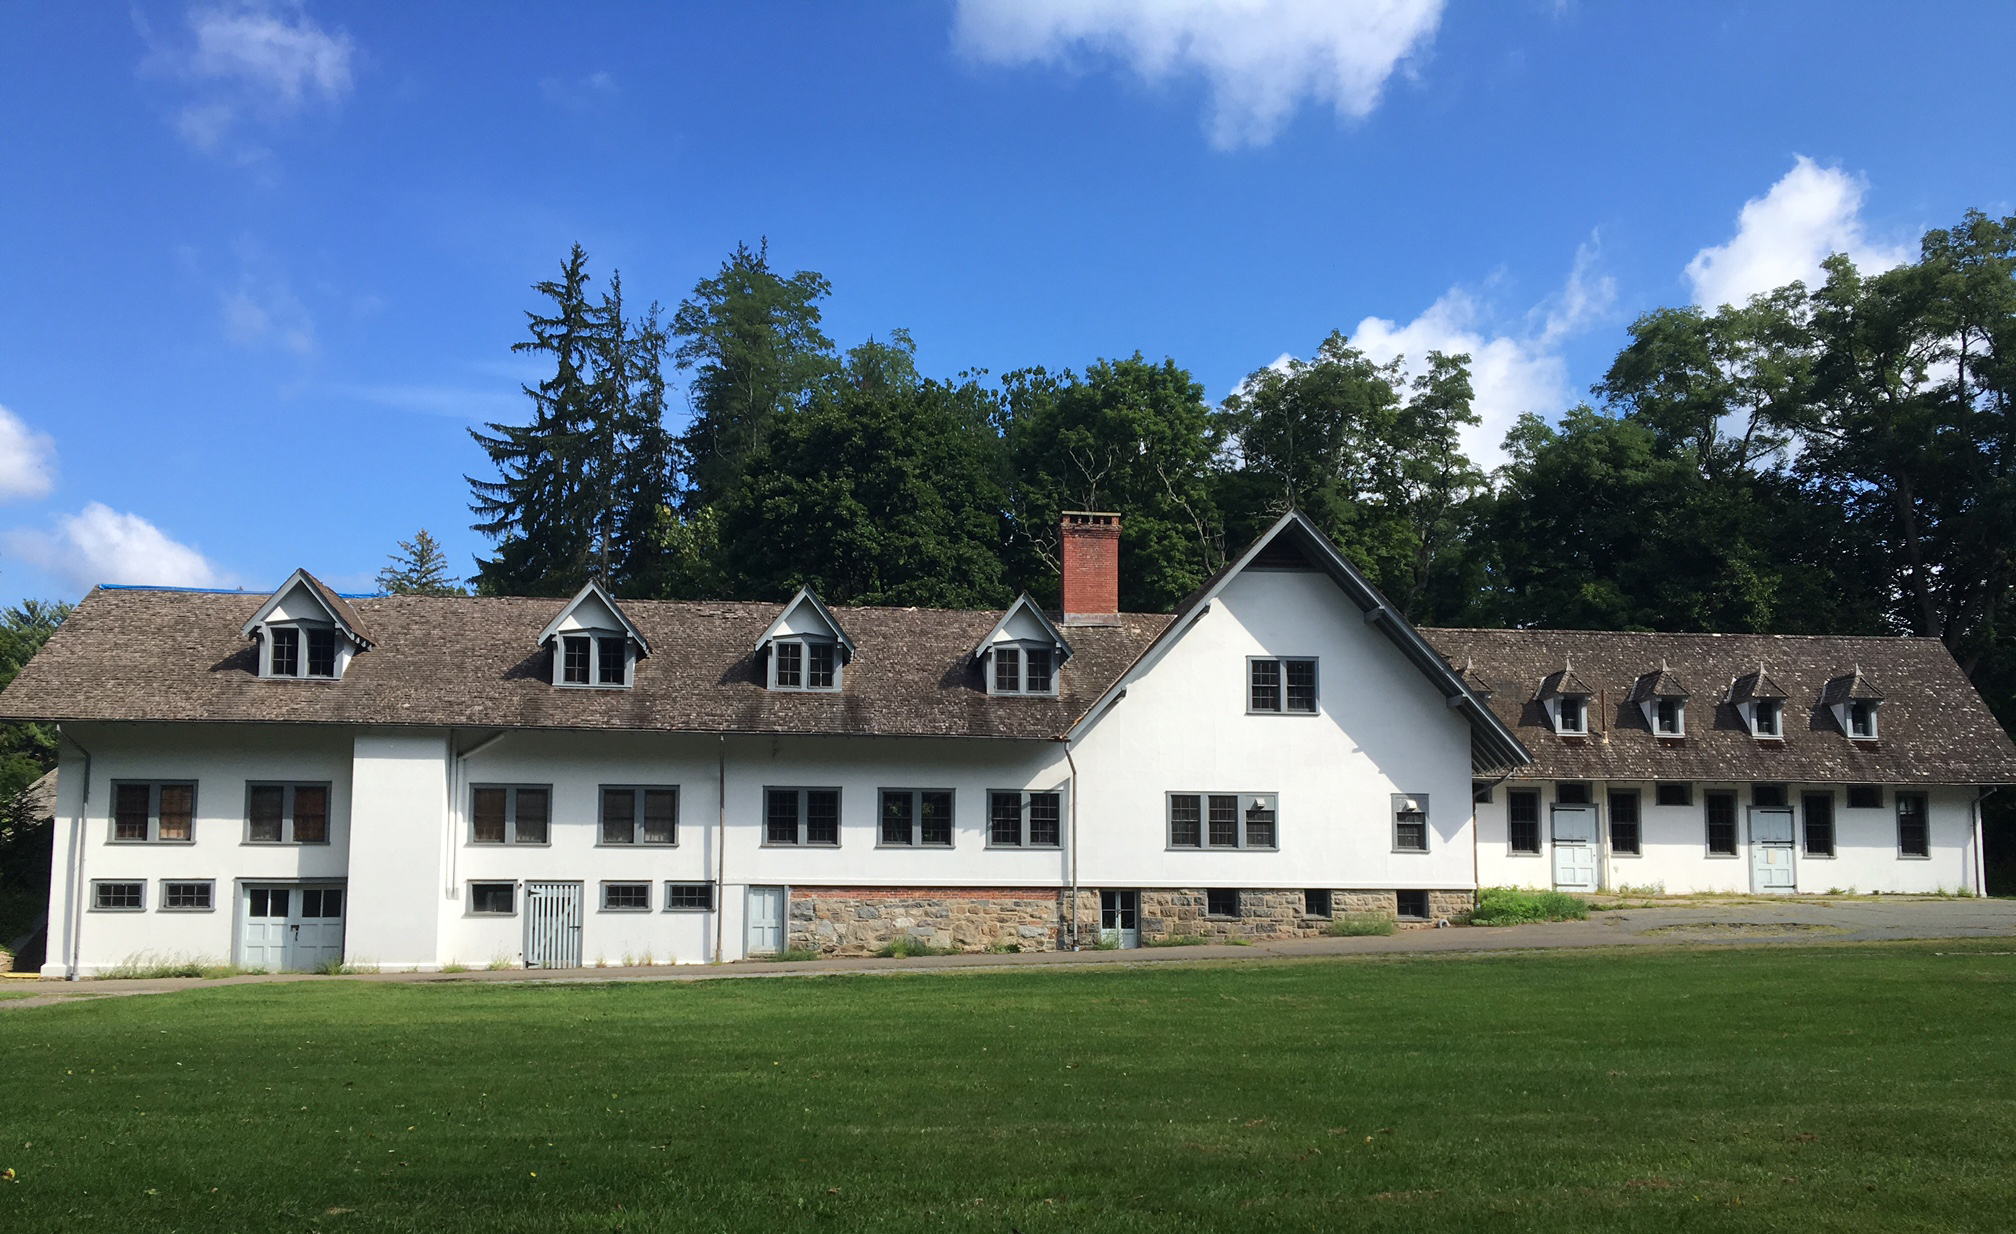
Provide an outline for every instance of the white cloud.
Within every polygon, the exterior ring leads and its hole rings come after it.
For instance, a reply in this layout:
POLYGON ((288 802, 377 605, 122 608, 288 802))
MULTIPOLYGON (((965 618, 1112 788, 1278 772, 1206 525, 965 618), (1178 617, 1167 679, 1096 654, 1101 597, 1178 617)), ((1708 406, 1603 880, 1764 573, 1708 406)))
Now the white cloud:
POLYGON ((1748 200, 1739 212, 1737 232, 1726 244, 1702 248, 1685 268, 1695 304, 1711 310, 1725 304, 1743 304, 1753 295, 1802 279, 1812 286, 1823 276, 1820 261, 1834 253, 1846 253, 1865 273, 1887 269, 1909 260, 1909 250, 1868 240, 1859 214, 1867 184, 1861 176, 1821 166, 1804 155, 1797 156, 1794 167, 1762 197, 1748 200))
POLYGON ((222 293, 221 303, 224 331, 229 340, 242 346, 257 347, 274 344, 297 354, 305 355, 314 352, 316 344, 315 324, 305 305, 295 296, 284 279, 261 278, 249 274, 242 275, 237 286, 222 293))
POLYGON ((1577 400, 1558 344, 1592 325, 1608 311, 1615 297, 1613 280, 1596 274, 1598 251, 1593 241, 1579 248, 1574 265, 1561 290, 1525 314, 1520 329, 1493 329, 1490 305, 1462 287, 1452 288, 1415 319, 1402 325, 1388 319, 1367 316, 1351 333, 1352 343, 1379 363, 1403 356, 1410 377, 1424 371, 1429 351, 1470 354, 1474 409, 1482 422, 1461 431, 1463 447, 1471 459, 1488 470, 1504 462, 1503 438, 1520 414, 1531 411, 1554 420, 1577 400))
POLYGON ((614 98, 618 92, 617 81, 609 71, 597 71, 582 78, 571 81, 555 77, 542 78, 539 84, 542 96, 550 103, 576 112, 587 112, 604 101, 614 98))
POLYGON ((56 469, 55 442, 48 435, 34 430, 7 408, 0 406, 0 502, 38 498, 47 495, 53 488, 56 469))
POLYGON ((99 583, 181 586, 229 586, 237 579, 210 561, 199 550, 173 540, 146 519, 134 514, 118 512, 99 502, 91 502, 77 515, 59 517, 54 532, 18 529, 0 533, 0 545, 6 552, 83 591, 99 583))
POLYGON ((1208 80, 1213 99, 1208 129, 1212 143, 1222 150, 1268 143, 1305 98, 1332 104, 1340 119, 1362 118, 1375 109, 1386 81, 1429 42, 1439 22, 1444 0, 960 0, 954 32, 955 44, 978 59, 1005 64, 1069 62, 1080 51, 1124 60, 1149 83, 1194 71, 1208 80))
POLYGON ((195 83, 201 96, 187 104, 174 119, 177 130, 195 148, 211 152, 222 148, 238 124, 248 117, 277 122, 313 104, 336 105, 351 91, 354 44, 345 31, 324 29, 308 15, 301 0, 236 0, 230 3, 193 7, 186 17, 191 39, 182 47, 157 47, 148 64, 195 83))

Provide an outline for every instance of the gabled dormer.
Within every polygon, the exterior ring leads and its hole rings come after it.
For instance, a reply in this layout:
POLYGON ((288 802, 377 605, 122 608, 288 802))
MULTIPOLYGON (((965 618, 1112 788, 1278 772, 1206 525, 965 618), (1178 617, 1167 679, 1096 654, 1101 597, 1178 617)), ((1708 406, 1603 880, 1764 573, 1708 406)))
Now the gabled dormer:
POLYGON ((1884 700, 1880 690, 1861 671, 1858 664, 1849 674, 1838 676, 1829 682, 1823 695, 1823 703, 1829 707, 1842 731, 1853 741, 1874 741, 1879 739, 1878 713, 1884 700))
POLYGON ((590 580, 540 633, 540 645, 551 652, 552 685, 573 688, 623 689, 633 685, 637 661, 651 653, 647 640, 598 581, 590 580))
POLYGON ((1760 741, 1782 740, 1784 733, 1783 708, 1789 695, 1772 680, 1761 661, 1755 671, 1737 678, 1732 682, 1729 700, 1736 708, 1747 729, 1760 741))
POLYGON ((1045 615, 1026 593, 1019 597, 975 648, 971 656, 980 666, 989 694, 1008 696, 1056 696, 1062 665, 1073 652, 1057 627, 1045 615))
POLYGON ((1589 701, 1594 692, 1574 673, 1571 660, 1564 659, 1564 668, 1550 674, 1543 680, 1535 697, 1544 707, 1551 725, 1556 733, 1563 736, 1586 736, 1589 731, 1589 701))
POLYGON ((1637 703, 1651 730, 1660 738, 1683 739, 1686 735, 1686 708, 1689 692, 1663 659, 1657 670, 1643 674, 1635 682, 1628 700, 1637 703))
POLYGON ((350 603, 304 570, 299 568, 268 599, 242 629, 243 636, 257 641, 257 672, 261 678, 339 680, 356 654, 370 649, 373 644, 350 603))
POLYGON ((1480 699, 1488 700, 1495 693, 1492 685, 1484 678, 1476 667, 1472 657, 1466 657, 1462 666, 1456 671, 1458 677, 1465 686, 1480 699))
POLYGON ((845 667, 854 656, 854 643, 809 587, 802 587, 763 634, 755 649, 767 689, 784 691, 841 691, 845 667))

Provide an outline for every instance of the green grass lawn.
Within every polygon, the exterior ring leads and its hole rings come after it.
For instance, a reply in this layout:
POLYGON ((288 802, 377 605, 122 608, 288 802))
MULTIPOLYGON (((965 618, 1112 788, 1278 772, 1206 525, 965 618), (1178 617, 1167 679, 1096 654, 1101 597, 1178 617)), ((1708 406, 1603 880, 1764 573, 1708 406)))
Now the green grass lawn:
POLYGON ((2005 942, 1656 950, 590 986, 324 982, 225 988, 0 1012, 0 1171, 0 1230, 857 1231, 1333 1231, 1989 1230, 2006 1227, 2016 1171, 2016 960, 2005 942))

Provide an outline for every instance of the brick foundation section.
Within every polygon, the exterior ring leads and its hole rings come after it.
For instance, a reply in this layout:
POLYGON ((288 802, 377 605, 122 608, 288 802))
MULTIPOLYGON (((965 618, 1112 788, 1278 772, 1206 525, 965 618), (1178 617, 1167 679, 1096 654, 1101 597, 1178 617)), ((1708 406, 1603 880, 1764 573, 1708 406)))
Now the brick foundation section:
MULTIPOLYGON (((1068 888, 890 888, 792 887, 788 912, 788 947, 837 956, 866 956, 906 936, 936 948, 964 951, 1046 951, 1071 948, 1073 919, 1068 888)), ((1335 918, 1307 915, 1303 889, 1289 890, 1242 889, 1237 919, 1207 916, 1206 895, 1202 889, 1141 890, 1139 925, 1143 942, 1179 935, 1218 940, 1270 940, 1320 936, 1335 918)), ((1332 891, 1333 915, 1364 914, 1398 920, 1394 891, 1350 889, 1332 891)), ((1098 890, 1080 888, 1076 915, 1080 946, 1091 947, 1099 937, 1101 898, 1098 890)), ((1460 919, 1474 907, 1474 892, 1430 891, 1430 919, 1460 919)), ((1429 922, 1400 922, 1401 928, 1426 927, 1429 922)))

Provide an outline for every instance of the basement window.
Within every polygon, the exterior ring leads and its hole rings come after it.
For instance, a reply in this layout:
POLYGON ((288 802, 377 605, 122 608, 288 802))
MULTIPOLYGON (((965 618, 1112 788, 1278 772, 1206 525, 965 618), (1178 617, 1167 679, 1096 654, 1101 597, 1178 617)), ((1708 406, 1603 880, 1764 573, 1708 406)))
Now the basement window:
POLYGON ((1395 892, 1396 898, 1396 916, 1403 920, 1429 920, 1429 893, 1425 890, 1400 890, 1395 892))
POLYGON ((1234 889, 1207 889, 1205 893, 1206 901, 1205 911, 1208 918, 1236 918, 1240 916, 1240 892, 1234 889))
POLYGON ((1329 918, 1333 916, 1333 893, 1326 889, 1312 889, 1304 891, 1303 913, 1306 917, 1319 918, 1329 918))

